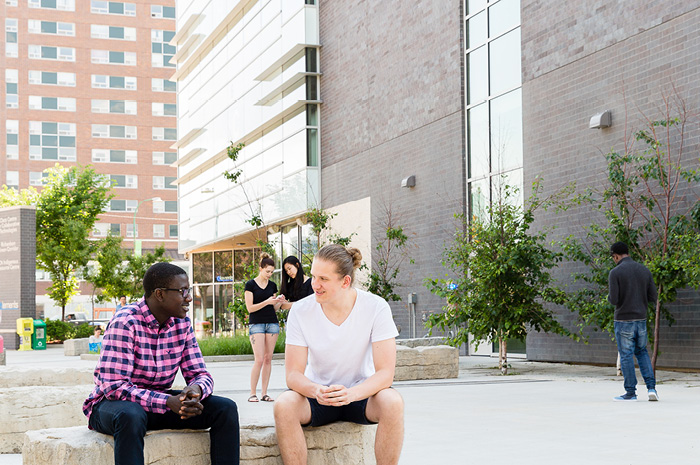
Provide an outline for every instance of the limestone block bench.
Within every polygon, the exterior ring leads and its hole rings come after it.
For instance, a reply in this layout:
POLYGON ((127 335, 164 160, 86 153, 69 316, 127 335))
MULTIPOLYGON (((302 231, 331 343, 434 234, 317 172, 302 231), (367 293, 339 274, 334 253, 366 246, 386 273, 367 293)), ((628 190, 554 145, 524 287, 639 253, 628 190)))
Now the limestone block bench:
POLYGON ((12 366, 0 367, 0 389, 27 386, 62 386, 89 385, 93 384, 93 376, 94 368, 45 368, 41 369, 12 366))
POLYGON ((20 453, 24 439, 25 431, 61 426, 71 426, 84 425, 87 421, 81 410, 84 400, 92 390, 93 385, 80 385, 78 386, 30 386, 0 389, 0 409, 3 419, 0 423, 0 453, 20 453))
MULTIPOLYGON (((49 429, 26 432, 22 454, 24 465, 113 465, 113 438, 90 430, 85 426, 49 429)), ((350 423, 336 423, 317 428, 304 428, 309 451, 308 465, 376 465, 373 448, 376 426, 363 426, 350 423)), ((189 430, 163 430, 147 432, 145 442, 145 463, 163 465, 209 465, 209 435, 207 431, 189 430)), ((241 465, 283 465, 279 452, 274 426, 266 423, 254 425, 244 425, 241 429, 241 465)))
POLYGON ((79 356, 82 354, 89 354, 89 338, 79 338, 77 339, 68 339, 63 342, 64 352, 64 356, 79 356))
POLYGON ((437 379, 457 378, 459 374, 459 353, 457 348, 445 345, 410 347, 403 345, 397 345, 397 354, 394 381, 437 379))

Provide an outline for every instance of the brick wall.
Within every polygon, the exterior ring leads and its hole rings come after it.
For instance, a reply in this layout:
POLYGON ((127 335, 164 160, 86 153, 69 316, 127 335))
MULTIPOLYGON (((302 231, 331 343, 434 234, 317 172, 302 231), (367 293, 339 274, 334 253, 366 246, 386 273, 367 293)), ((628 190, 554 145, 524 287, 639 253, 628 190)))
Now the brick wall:
MULTIPOLYGON (((555 0, 521 0, 523 59, 523 81, 528 81, 621 42, 630 39, 634 42, 646 42, 648 37, 635 37, 668 22, 698 8, 698 3, 681 0, 645 0, 621 0, 614 2, 599 0, 585 0, 574 2, 563 2, 555 0)), ((676 44, 665 41, 657 42, 656 46, 666 49, 676 44)))
MULTIPOLYGON (((682 97, 691 113, 700 110, 700 83, 696 78, 700 61, 697 51, 700 44, 700 9, 687 2, 620 2, 613 4, 598 1, 560 2, 526 1, 522 5, 524 164, 525 186, 530 185, 536 176, 543 176, 546 192, 551 192, 574 180, 580 188, 602 186, 606 176, 604 155, 612 149, 623 150, 626 134, 643 127, 645 115, 653 119, 662 119, 663 95, 682 97), (613 124, 611 128, 598 130, 587 129, 591 116, 604 110, 612 110, 613 124)), ((671 328, 662 327, 659 365, 700 368, 700 318, 697 311, 700 298, 696 292, 683 292, 672 311, 678 322, 671 328)), ((575 343, 560 337, 533 333, 527 339, 527 353, 529 359, 606 363, 615 363, 616 350, 608 335, 592 332, 589 344, 575 343)), ((583 227, 596 218, 588 209, 580 208, 559 214, 552 212, 542 213, 538 218, 537 227, 555 227, 552 239, 562 238, 569 234, 581 234, 583 227)), ((697 160, 700 136, 697 124, 689 128, 685 155, 685 160, 697 160)), ((567 283, 576 265, 568 263, 559 268, 557 277, 567 283)), ((573 315, 565 309, 558 312, 563 322, 573 325, 573 315)), ((689 199, 698 199, 700 187, 684 193, 689 199)))
POLYGON ((4 339, 5 348, 13 350, 18 347, 19 340, 16 334, 16 319, 25 317, 36 318, 35 291, 35 253, 36 249, 35 230, 36 224, 34 207, 9 207, 0 209, 0 281, 2 285, 0 289, 0 334, 4 339))
MULTIPOLYGON (((328 0, 320 3, 321 70, 323 74, 321 92, 322 205, 326 208, 371 196, 372 236, 381 230, 383 205, 389 204, 411 239, 413 264, 404 263, 399 280, 406 285, 399 292, 404 298, 410 291, 418 294, 417 317, 417 335, 425 334, 419 319, 422 313, 439 311, 443 303, 428 292, 423 283, 426 277, 444 276, 445 272, 439 262, 444 243, 451 239, 454 228, 453 214, 462 211, 464 182, 463 167, 464 158, 462 100, 461 2, 456 0, 424 2, 414 8, 396 0, 381 2, 360 1, 342 2, 328 0), (416 175, 416 188, 400 188, 401 180, 410 175, 416 175)), ((398 325, 402 326, 402 337, 407 337, 409 324, 405 301, 391 305, 398 325)))

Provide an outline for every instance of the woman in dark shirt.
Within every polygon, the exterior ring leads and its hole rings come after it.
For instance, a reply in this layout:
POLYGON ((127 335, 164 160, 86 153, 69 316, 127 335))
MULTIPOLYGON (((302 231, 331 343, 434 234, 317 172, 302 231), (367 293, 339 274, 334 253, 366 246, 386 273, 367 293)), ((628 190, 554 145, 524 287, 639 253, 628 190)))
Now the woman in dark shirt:
POLYGON ((291 308, 292 303, 302 299, 314 293, 311 284, 311 279, 304 274, 304 270, 296 256, 288 256, 283 262, 280 295, 285 299, 280 307, 286 310, 291 308))
POLYGON ((275 311, 281 307, 282 300, 277 298, 277 285, 270 280, 275 267, 272 259, 268 254, 262 253, 258 276, 246 283, 244 295, 246 307, 249 312, 249 335, 254 354, 254 364, 252 368, 250 382, 251 388, 249 402, 258 402, 259 400, 256 394, 257 384, 262 370, 262 393, 260 400, 270 402, 274 400, 267 393, 271 370, 271 359, 280 329, 275 311))

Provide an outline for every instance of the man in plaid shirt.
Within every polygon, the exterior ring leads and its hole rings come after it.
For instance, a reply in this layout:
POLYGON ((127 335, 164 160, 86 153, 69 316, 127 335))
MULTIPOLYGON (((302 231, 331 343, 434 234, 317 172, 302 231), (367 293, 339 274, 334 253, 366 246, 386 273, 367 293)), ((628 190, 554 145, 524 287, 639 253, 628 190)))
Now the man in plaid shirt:
POLYGON ((239 423, 236 403, 229 399, 213 395, 213 380, 207 370, 187 315, 192 298, 187 275, 183 269, 168 263, 157 263, 150 267, 143 279, 144 299, 134 304, 126 305, 116 313, 110 322, 104 336, 102 353, 94 374, 96 386, 84 403, 83 409, 91 429, 114 436, 115 465, 144 465, 144 437, 147 430, 172 429, 210 429, 212 465, 239 464, 239 423), (182 392, 170 390, 179 368, 188 385, 182 392))

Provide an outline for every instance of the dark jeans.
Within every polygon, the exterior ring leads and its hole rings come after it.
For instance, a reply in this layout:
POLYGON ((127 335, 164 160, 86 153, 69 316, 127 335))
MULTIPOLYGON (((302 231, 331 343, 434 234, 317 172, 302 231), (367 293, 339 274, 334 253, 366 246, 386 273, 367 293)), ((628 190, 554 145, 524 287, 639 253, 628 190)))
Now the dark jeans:
POLYGON ((634 358, 636 357, 642 376, 644 379, 647 389, 655 389, 655 378, 647 348, 647 338, 646 321, 640 320, 638 321, 615 321, 614 326, 615 336, 620 356, 621 368, 624 378, 624 387, 627 393, 635 394, 637 382, 634 358))
MULTIPOLYGON (((144 465, 144 437, 147 430, 176 429, 203 429, 210 428, 210 456, 212 465, 238 465, 240 452, 239 423, 236 403, 228 398, 216 396, 209 396, 201 402, 204 408, 202 414, 185 420, 180 419, 179 415, 171 411, 161 414, 147 412, 136 402, 103 400, 94 406, 89 421, 90 427, 97 431, 114 437, 114 451, 115 465, 144 465)), ((170 391, 169 394, 174 394, 178 391, 170 391)))

